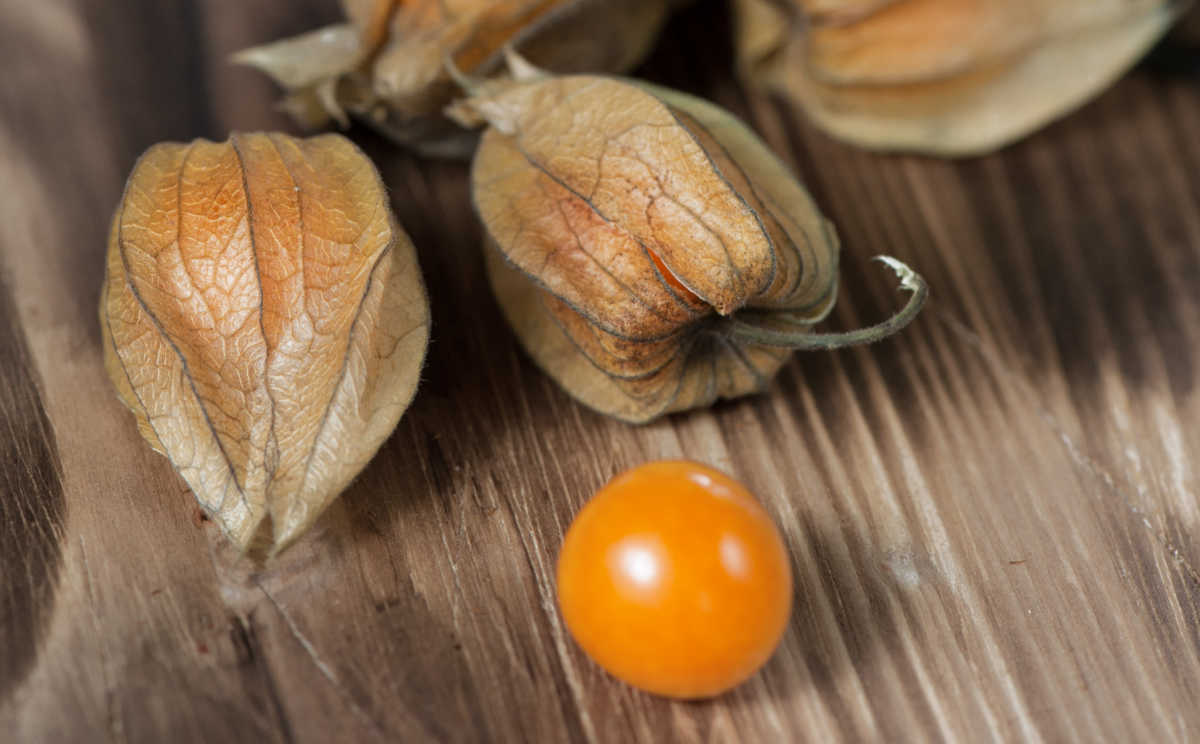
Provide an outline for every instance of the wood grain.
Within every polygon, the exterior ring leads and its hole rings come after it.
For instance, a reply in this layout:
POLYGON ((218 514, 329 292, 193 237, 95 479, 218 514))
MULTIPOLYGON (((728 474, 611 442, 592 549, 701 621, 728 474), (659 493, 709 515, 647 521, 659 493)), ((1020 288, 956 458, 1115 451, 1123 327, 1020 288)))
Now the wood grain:
POLYGON ((61 553, 60 532, 63 519, 64 499, 58 459, 50 424, 42 407, 38 386, 7 286, 0 275, 0 346, 6 350, 0 358, 0 433, 3 437, 0 451, 0 513, 0 565, 6 566, 5 579, 0 587, 0 658, 6 661, 0 669, 0 699, 20 680, 34 659, 39 639, 52 606, 61 553))
POLYGON ((724 5, 700 1, 674 21, 644 75, 713 99, 747 118, 807 183, 844 240, 842 300, 828 326, 845 328, 883 318, 901 298, 869 256, 886 251, 921 269, 934 289, 929 307, 906 333, 871 348, 798 357, 765 395, 638 428, 600 418, 570 401, 519 352, 486 288, 462 164, 417 161, 358 129, 352 134, 379 163, 400 219, 417 244, 433 302, 433 342, 417 400, 385 447, 306 540, 265 568, 238 561, 165 461, 146 448, 103 375, 96 313, 107 223, 135 156, 153 142, 290 126, 271 107, 275 93, 261 76, 226 65, 230 51, 335 19, 335 2, 54 2, 0 5, 0 225, 0 485, 0 730, 19 741, 815 741, 1186 741, 1200 738, 1200 393, 1200 86, 1178 58, 1157 56, 1079 113, 996 155, 957 163, 862 153, 825 138, 784 102, 746 93, 729 77, 724 5), (748 483, 785 531, 797 580, 795 613, 781 649, 758 677, 715 702, 683 704, 647 697, 607 678, 571 643, 554 608, 553 561, 565 527, 588 495, 621 469, 652 458, 684 456, 712 463, 748 483))

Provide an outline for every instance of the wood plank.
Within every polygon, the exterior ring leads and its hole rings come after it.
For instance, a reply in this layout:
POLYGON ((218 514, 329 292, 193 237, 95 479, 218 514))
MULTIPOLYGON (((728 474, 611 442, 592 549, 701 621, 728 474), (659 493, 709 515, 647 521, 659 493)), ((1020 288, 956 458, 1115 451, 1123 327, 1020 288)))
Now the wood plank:
POLYGON ((61 558, 60 537, 63 519, 64 501, 58 457, 49 422, 43 408, 23 332, 16 322, 17 318, 8 287, 0 275, 0 346, 6 350, 0 358, 0 537, 0 565, 5 566, 6 579, 0 587, 0 658, 6 661, 0 669, 0 699, 20 681, 35 658, 37 645, 53 606, 54 590, 61 558))
POLYGON ((258 75, 225 64, 230 51, 335 19, 336 2, 104 3, 64 0, 0 9, 0 179, 9 189, 1 203, 0 306, 0 432, 14 431, 1 451, 0 727, 20 741, 332 741, 1182 741, 1200 737, 1200 509, 1195 461, 1200 452, 1200 397, 1194 387, 1200 350, 1200 92, 1191 80, 1147 65, 1075 115, 996 155, 957 163, 863 153, 827 139, 784 102, 745 93, 729 76, 724 5, 703 0, 677 18, 644 73, 651 79, 710 97, 747 117, 808 184, 844 240, 842 298, 829 326, 850 327, 884 316, 900 298, 869 255, 887 252, 918 266, 934 287, 930 306, 904 335, 867 349, 798 357, 765 395, 635 428, 605 419, 574 404, 519 351, 489 295, 462 164, 418 161, 359 129, 352 134, 379 163, 399 218, 417 245, 433 303, 433 341, 417 400, 385 447, 305 541, 266 568, 237 561, 165 461, 146 448, 103 374, 95 315, 107 222, 136 154, 155 141, 290 125, 271 109, 275 91, 258 75), (759 496, 785 533, 797 581, 795 615, 780 650, 757 678, 714 702, 683 704, 642 695, 606 677, 571 643, 554 608, 553 561, 565 527, 590 493, 623 468, 657 457, 699 458, 739 477, 759 496))

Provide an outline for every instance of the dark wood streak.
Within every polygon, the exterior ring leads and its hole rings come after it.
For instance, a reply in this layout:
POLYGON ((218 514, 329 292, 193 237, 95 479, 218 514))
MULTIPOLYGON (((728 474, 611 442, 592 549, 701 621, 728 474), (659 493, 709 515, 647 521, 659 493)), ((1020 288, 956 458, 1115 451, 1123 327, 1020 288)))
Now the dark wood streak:
POLYGON ((54 432, 43 407, 39 384, 5 277, 0 275, 0 376, 0 568, 0 674, 0 700, 21 681, 34 662, 54 603, 62 552, 62 532, 65 509, 61 471, 54 432))

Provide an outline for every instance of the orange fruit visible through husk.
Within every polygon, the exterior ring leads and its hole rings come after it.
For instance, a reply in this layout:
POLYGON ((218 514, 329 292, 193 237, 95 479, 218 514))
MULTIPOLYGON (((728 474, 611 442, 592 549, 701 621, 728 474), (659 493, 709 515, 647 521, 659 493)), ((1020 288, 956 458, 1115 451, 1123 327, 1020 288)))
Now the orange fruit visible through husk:
POLYGON ((868 342, 895 332, 915 315, 924 297, 924 284, 906 267, 896 265, 913 297, 905 309, 880 326, 844 334, 817 334, 811 328, 828 314, 836 298, 838 249, 835 233, 801 185, 754 134, 729 113, 700 99, 646 84, 597 76, 548 76, 514 59, 515 80, 482 84, 452 111, 462 123, 488 122, 472 167, 473 202, 487 230, 489 277, 502 309, 526 350, 564 389, 591 408, 627 421, 638 422, 762 390, 796 348, 825 348, 868 342))

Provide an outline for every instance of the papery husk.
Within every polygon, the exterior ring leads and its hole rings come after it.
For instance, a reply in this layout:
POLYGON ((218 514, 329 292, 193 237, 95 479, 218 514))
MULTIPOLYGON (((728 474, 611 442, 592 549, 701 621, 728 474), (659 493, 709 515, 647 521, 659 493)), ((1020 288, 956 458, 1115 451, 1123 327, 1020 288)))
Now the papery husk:
POLYGON ((642 83, 594 76, 548 77, 516 61, 517 82, 485 84, 452 110, 462 123, 488 122, 472 166, 472 198, 488 233, 487 271, 501 308, 527 352, 567 392, 597 411, 634 423, 763 390, 796 347, 824 347, 809 330, 829 313, 836 299, 838 244, 832 226, 821 216, 808 193, 753 133, 727 112, 700 99, 642 83), (781 342, 757 343, 752 331, 777 332, 781 342))
POLYGON ((401 144, 433 156, 464 157, 475 143, 473 135, 452 125, 441 113, 457 92, 450 70, 473 76, 489 76, 501 67, 503 47, 512 46, 543 67, 563 72, 593 71, 622 72, 631 69, 648 53, 671 8, 681 0, 357 0, 343 0, 349 22, 243 51, 233 59, 265 71, 288 91, 283 106, 303 127, 318 128, 334 120, 345 127, 351 114, 401 144))
POLYGON ((790 7, 765 0, 738 0, 739 66, 747 79, 774 88, 800 104, 814 122, 835 136, 861 146, 887 150, 912 150, 946 156, 977 155, 1013 142, 1072 110, 1104 89, 1136 62, 1172 24, 1187 2, 1164 0, 895 0, 872 7, 860 0, 808 3, 798 0, 790 7))
POLYGON ((392 215, 381 180, 368 159, 340 134, 301 140, 278 134, 233 134, 228 142, 165 143, 153 146, 137 161, 112 224, 100 310, 106 370, 149 444, 171 461, 204 509, 241 550, 259 554, 279 552, 303 533, 369 460, 394 427, 414 395, 428 337, 428 306, 413 246, 392 215))

